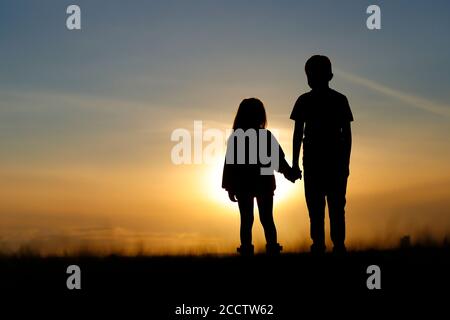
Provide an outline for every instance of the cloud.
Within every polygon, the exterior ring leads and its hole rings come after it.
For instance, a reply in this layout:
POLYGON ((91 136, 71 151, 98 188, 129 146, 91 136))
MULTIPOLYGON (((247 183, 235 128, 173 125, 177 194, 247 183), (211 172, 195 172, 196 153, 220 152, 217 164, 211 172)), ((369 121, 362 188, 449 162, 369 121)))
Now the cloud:
POLYGON ((420 110, 434 114, 440 116, 450 117, 450 107, 449 105, 437 103, 421 97, 389 87, 379 83, 357 75, 342 71, 343 70, 336 70, 337 75, 351 82, 365 87, 375 91, 389 97, 391 97, 401 101, 408 105, 420 110))

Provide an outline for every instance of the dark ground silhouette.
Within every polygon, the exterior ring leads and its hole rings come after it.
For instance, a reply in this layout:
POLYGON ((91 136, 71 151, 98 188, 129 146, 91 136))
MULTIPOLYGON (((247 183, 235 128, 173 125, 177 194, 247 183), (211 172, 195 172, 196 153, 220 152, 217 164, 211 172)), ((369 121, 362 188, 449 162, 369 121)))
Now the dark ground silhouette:
MULTIPOLYGON (((250 257, 224 256, 182 257, 123 257, 119 256, 99 257, 0 257, 0 290, 7 299, 20 302, 41 300, 45 302, 36 312, 51 310, 56 306, 68 308, 72 312, 86 310, 89 315, 123 312, 129 315, 129 319, 139 318, 154 319, 201 319, 194 317, 181 317, 173 314, 177 305, 208 305, 217 308, 221 304, 274 304, 274 316, 249 317, 252 319, 300 319, 312 313, 339 315, 359 314, 356 308, 363 308, 372 315, 376 314, 385 315, 391 307, 404 314, 422 309, 432 313, 445 306, 439 302, 447 300, 450 286, 450 248, 416 248, 382 251, 349 252, 347 256, 328 255, 314 256, 308 253, 286 254, 276 257, 261 255, 250 257), (71 264, 79 265, 82 273, 81 290, 72 292, 66 289, 66 267, 71 264), (373 263, 381 268, 381 290, 368 290, 366 286, 366 268, 373 263)), ((242 316, 222 316, 209 314, 207 319, 248 319, 242 316)), ((8 306, 8 300, 3 299, 3 307, 8 306)))

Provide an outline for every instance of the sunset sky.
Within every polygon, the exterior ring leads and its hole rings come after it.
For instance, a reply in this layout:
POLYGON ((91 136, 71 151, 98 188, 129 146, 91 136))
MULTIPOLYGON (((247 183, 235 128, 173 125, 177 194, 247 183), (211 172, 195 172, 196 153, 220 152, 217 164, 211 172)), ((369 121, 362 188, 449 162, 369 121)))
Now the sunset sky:
MULTIPOLYGON (((270 129, 280 131, 279 139, 291 163, 293 122, 289 118, 296 97, 309 90, 304 73, 304 63, 313 53, 330 56, 335 74, 331 86, 348 97, 355 119, 347 211, 348 243, 351 248, 395 245, 400 237, 409 234, 415 242, 429 235, 439 240, 450 233, 450 43, 450 1, 376 1, 382 11, 382 30, 371 31, 366 28, 366 9, 373 1, 37 1, 8 0, 0 3, 0 251, 11 251, 29 247, 45 253, 61 253, 84 249, 106 251, 162 253, 233 252, 239 243, 239 215, 237 205, 230 202, 221 186, 222 154, 214 164, 176 165, 171 162, 171 133, 178 128, 193 130, 194 120, 202 120, 204 128, 230 129, 238 105, 244 97, 259 97, 266 106, 270 129), (65 24, 67 6, 74 3, 81 7, 82 31, 67 31, 65 24)), ((289 183, 277 174, 275 218, 281 244, 288 250, 305 249, 309 244, 309 222, 303 192, 303 182, 289 183)), ((265 245, 260 225, 257 219, 254 229, 256 247, 265 245)))

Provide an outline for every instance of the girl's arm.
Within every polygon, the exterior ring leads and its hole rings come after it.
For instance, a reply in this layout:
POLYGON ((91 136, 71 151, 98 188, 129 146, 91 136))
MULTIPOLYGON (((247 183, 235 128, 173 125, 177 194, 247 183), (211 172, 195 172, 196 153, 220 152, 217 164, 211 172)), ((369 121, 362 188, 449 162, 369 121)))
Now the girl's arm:
POLYGON ((272 133, 271 135, 271 139, 273 139, 276 144, 278 148, 278 153, 279 157, 278 162, 278 167, 277 171, 285 176, 285 178, 292 182, 295 182, 296 178, 294 175, 293 169, 290 167, 286 159, 285 158, 285 154, 281 146, 273 135, 272 133))

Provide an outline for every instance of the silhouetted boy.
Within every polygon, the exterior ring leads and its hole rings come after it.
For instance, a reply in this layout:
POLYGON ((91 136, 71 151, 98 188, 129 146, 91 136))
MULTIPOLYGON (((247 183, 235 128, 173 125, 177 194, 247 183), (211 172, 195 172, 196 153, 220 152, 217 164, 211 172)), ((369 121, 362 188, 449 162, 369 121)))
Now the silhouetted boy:
POLYGON ((299 167, 299 157, 301 146, 303 141, 303 162, 305 195, 311 223, 310 230, 313 243, 311 247, 311 252, 320 253, 325 251, 324 221, 325 217, 325 200, 328 205, 331 237, 334 247, 333 252, 345 252, 345 217, 346 191, 351 149, 351 123, 353 116, 347 98, 342 94, 330 88, 329 83, 333 76, 330 60, 326 56, 314 55, 306 62, 305 67, 308 83, 312 90, 300 96, 296 102, 290 117, 295 123, 293 139, 293 168, 297 176, 301 178, 301 171, 299 167))

